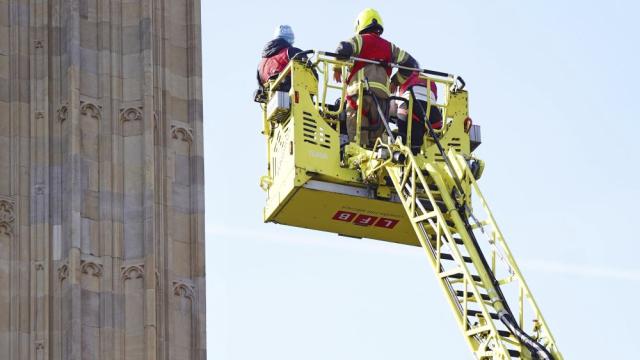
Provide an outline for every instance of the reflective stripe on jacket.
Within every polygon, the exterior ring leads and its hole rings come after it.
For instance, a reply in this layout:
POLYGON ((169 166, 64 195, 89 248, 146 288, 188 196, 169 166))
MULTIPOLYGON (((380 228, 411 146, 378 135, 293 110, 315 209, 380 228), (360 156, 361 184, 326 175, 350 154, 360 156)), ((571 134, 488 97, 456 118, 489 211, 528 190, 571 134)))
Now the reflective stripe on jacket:
MULTIPOLYGON (((375 33, 367 33, 360 36, 361 43, 358 45, 357 57, 365 59, 388 63, 392 62, 392 44, 375 33)), ((347 84, 351 85, 354 76, 358 75, 358 80, 363 80, 360 75, 365 66, 381 66, 360 61, 356 61, 350 72, 349 76, 347 80, 347 84)), ((384 83, 380 83, 374 79, 369 79, 370 86, 381 90, 387 94, 389 93, 388 86, 388 78, 391 74, 391 68, 385 65, 384 70, 387 76, 387 81, 384 83)))

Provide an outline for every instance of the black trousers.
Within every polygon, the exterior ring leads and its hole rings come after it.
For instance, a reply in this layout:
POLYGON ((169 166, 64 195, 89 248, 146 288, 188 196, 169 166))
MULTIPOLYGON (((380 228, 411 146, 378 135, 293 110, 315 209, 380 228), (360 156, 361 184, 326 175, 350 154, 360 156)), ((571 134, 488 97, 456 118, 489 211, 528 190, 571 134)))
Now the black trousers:
MULTIPOLYGON (((412 121, 411 128, 411 143, 410 147, 414 155, 418 153, 423 143, 424 133, 425 135, 426 129, 424 123, 421 121, 412 121)), ((407 127, 408 129, 407 121, 399 119, 398 122, 398 134, 402 137, 404 145, 407 145, 407 127)))
MULTIPOLYGON (((417 101, 421 104, 414 103, 413 111, 414 115, 412 117, 417 117, 421 121, 412 120, 411 139, 411 143, 410 147, 414 155, 418 153, 423 143, 424 137, 427 130, 426 126, 423 120, 424 118, 423 114, 426 110, 427 104, 425 101, 417 101)), ((436 126, 442 123, 442 115, 439 109, 435 106, 431 106, 429 114, 429 121, 432 126, 436 126)), ((398 131, 406 146, 407 132, 407 121, 403 121, 402 119, 398 119, 398 131)))

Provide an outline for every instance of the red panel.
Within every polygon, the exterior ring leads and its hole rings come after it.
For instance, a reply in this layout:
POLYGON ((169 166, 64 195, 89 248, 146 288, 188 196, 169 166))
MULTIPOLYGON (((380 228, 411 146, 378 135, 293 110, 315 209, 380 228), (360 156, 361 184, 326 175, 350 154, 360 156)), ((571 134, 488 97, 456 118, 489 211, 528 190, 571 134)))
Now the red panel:
POLYGON ((375 226, 390 229, 392 229, 398 224, 399 220, 390 219, 386 218, 380 218, 375 224, 375 226))
POLYGON ((333 217, 332 219, 340 221, 351 222, 353 219, 357 214, 352 212, 342 211, 337 211, 333 217))
POLYGON ((378 218, 373 216, 365 215, 362 214, 358 215, 354 221, 355 226, 356 225, 363 226, 369 226, 374 224, 378 218))

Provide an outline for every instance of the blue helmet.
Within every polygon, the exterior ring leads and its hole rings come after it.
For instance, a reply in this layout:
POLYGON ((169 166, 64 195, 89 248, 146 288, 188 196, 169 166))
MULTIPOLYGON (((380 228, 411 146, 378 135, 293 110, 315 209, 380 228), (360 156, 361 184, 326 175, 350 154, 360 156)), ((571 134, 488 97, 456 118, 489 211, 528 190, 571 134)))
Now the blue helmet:
POLYGON ((274 38, 281 38, 288 42, 291 45, 293 45, 295 37, 292 28, 288 25, 279 25, 275 28, 274 33, 274 38))

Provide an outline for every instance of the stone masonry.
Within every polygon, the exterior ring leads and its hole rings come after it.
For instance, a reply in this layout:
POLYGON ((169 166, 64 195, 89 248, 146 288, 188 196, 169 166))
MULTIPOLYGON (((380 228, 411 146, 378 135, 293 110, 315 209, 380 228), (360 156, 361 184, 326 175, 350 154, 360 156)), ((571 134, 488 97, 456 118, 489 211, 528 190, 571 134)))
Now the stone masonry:
POLYGON ((200 0, 0 0, 0 359, 112 360, 191 359, 206 359, 205 327, 204 216, 200 0))

